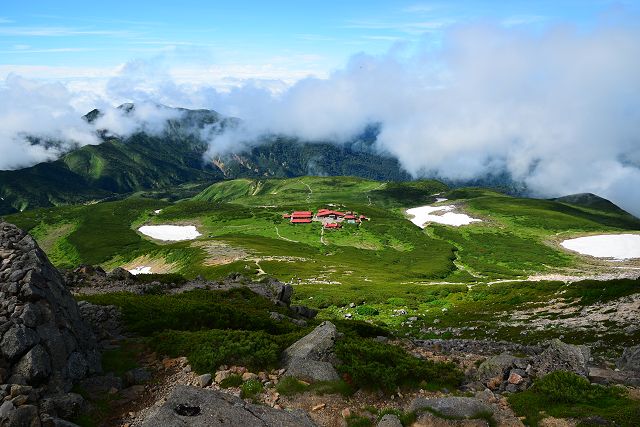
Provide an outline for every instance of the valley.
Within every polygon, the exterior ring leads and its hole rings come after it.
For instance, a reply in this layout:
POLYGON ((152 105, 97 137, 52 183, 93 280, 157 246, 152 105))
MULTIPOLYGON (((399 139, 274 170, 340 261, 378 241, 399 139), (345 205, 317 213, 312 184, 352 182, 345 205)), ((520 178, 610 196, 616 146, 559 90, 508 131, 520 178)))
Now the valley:
POLYGON ((122 200, 89 205, 39 209, 8 216, 8 220, 33 233, 59 268, 74 268, 81 264, 100 265, 107 270, 122 266, 147 273, 179 275, 189 279, 200 277, 213 280, 236 271, 253 278, 274 277, 295 287, 295 301, 320 310, 320 318, 364 320, 389 328, 400 335, 423 339, 435 338, 498 339, 526 343, 559 337, 575 343, 587 343, 609 358, 640 339, 640 331, 634 325, 637 320, 639 260, 605 260, 582 255, 561 247, 564 240, 587 235, 639 233, 640 221, 622 210, 551 201, 512 197, 483 188, 450 189, 439 181, 381 182, 349 177, 303 177, 286 179, 240 179, 214 183, 193 197, 180 200, 179 190, 169 199, 132 196, 122 200), (294 225, 282 215, 295 211, 317 211, 323 208, 361 213, 371 220, 350 224, 345 221, 339 230, 325 230, 320 221, 294 225), (423 229, 412 222, 407 209, 434 204, 476 220, 455 226, 430 221, 423 229), (145 231, 170 226, 188 233, 174 242, 145 231), (607 317, 597 313, 618 313, 607 317))

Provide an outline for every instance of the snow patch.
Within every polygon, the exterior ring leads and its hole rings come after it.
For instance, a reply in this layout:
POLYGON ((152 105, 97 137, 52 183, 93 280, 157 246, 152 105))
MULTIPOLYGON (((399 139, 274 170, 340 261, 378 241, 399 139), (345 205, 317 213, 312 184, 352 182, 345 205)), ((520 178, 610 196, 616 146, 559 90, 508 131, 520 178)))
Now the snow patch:
POLYGON ((610 258, 614 260, 622 260, 640 258, 640 235, 636 234, 616 234, 612 235, 599 235, 589 236, 566 240, 560 244, 565 248, 582 254, 600 258, 610 258))
MULTIPOLYGON (((467 225, 474 222, 481 222, 481 220, 473 218, 465 214, 452 212, 457 208, 453 205, 437 206, 428 205, 414 208, 407 209, 407 214, 413 217, 409 219, 416 225, 421 228, 425 228, 425 223, 430 222, 434 222, 446 225, 457 226, 467 225), (436 212, 443 212, 445 213, 434 215, 433 213, 436 212)), ((446 200, 445 198, 440 201, 446 200)))
POLYGON ((142 274, 152 274, 152 272, 151 267, 143 266, 139 266, 132 269, 128 270, 131 274, 135 275, 142 274))
POLYGON ((156 209, 158 210, 154 210, 154 214, 158 214, 163 210, 161 209, 156 209))
POLYGON ((150 225, 148 226, 143 226, 138 229, 141 233, 157 240, 168 241, 175 241, 192 240, 202 235, 197 230, 195 226, 158 225, 150 225))

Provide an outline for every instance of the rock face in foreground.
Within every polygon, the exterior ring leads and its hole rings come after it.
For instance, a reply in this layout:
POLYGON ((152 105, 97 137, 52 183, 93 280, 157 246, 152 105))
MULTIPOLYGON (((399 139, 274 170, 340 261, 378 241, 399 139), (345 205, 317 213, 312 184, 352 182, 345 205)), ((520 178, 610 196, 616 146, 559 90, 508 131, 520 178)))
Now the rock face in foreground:
POLYGON ((64 285, 61 277, 31 236, 15 226, 0 219, 0 384, 19 384, 39 387, 45 393, 52 393, 69 391, 74 381, 101 370, 101 362, 94 335, 81 318, 76 302, 64 285))
POLYGON ((286 349, 283 355, 284 363, 284 367, 286 370, 285 376, 290 376, 309 381, 331 381, 338 380, 339 376, 334 367, 337 362, 335 355, 333 351, 337 337, 337 331, 335 326, 330 322, 324 321, 310 333, 296 342, 286 349))
POLYGON ((213 390, 181 385, 175 387, 164 404, 141 425, 145 427, 176 427, 181 426, 204 427, 227 426, 260 427, 268 426, 291 427, 312 427, 316 425, 303 411, 285 411, 248 403, 237 397, 213 390))

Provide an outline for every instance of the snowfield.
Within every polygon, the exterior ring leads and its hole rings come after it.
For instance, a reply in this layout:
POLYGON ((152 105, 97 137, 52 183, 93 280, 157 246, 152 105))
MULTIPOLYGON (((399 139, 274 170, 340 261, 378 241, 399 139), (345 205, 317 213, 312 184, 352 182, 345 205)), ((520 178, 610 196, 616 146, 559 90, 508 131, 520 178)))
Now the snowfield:
POLYGON ((453 212, 456 207, 452 205, 438 206, 432 206, 429 205, 425 206, 407 209, 407 214, 411 217, 410 220, 416 225, 421 228, 425 228, 425 223, 432 222, 453 226, 458 226, 467 225, 474 222, 480 222, 482 220, 473 218, 465 214, 457 213, 453 212), (433 215, 433 212, 443 212, 445 213, 433 215))
POLYGON ((636 234, 616 234, 614 235, 601 235, 589 236, 566 240, 560 244, 565 248, 577 252, 584 255, 588 255, 599 258, 611 258, 617 260, 623 260, 636 258, 640 258, 640 235, 636 234))
POLYGON ((139 266, 132 269, 128 270, 131 274, 135 275, 142 274, 152 274, 151 267, 143 266, 139 266))
POLYGON ((143 234, 157 240, 168 241, 175 241, 192 240, 202 235, 197 230, 195 226, 158 225, 154 225, 152 226, 142 226, 137 230, 143 234))

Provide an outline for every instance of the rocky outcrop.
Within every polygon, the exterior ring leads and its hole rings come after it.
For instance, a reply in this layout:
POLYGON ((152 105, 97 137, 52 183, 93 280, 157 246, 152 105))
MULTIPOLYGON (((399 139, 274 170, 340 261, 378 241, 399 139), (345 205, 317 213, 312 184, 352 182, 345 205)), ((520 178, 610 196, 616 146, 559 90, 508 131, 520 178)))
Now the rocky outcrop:
POLYGON ((0 385, 0 397, 12 403, 13 409, 4 406, 5 418, 10 425, 21 422, 35 411, 37 416, 37 407, 33 405, 42 396, 68 392, 76 381, 101 370, 100 356, 94 335, 81 317, 76 302, 64 285, 62 278, 32 237, 15 226, 0 220, 0 385))
POLYGON ((89 325, 92 331, 102 347, 108 346, 110 341, 116 340, 122 338, 123 328, 123 323, 121 310, 117 307, 112 305, 100 305, 92 304, 86 301, 79 301, 77 305, 81 316, 85 322, 89 325))
POLYGON ((633 347, 625 348, 621 357, 616 364, 618 369, 626 371, 632 371, 640 373, 640 345, 638 345, 633 347))
POLYGON ((301 379, 311 381, 332 381, 340 379, 334 367, 338 362, 333 351, 337 337, 337 328, 330 322, 324 321, 310 333, 293 344, 284 351, 283 356, 284 368, 286 369, 285 376, 292 376, 301 379))
POLYGON ((489 416, 493 414, 493 410, 491 406, 476 398, 466 397, 452 397, 424 398, 418 397, 412 401, 409 410, 414 412, 429 411, 434 412, 438 415, 457 419, 474 418, 485 416, 489 416))
POLYGON ((564 343, 557 339, 553 339, 543 353, 532 359, 533 371, 537 377, 541 377, 552 372, 560 370, 573 372, 582 376, 587 377, 589 373, 588 365, 590 358, 590 350, 587 346, 581 345, 578 346, 564 343))
POLYGON ((285 411, 248 403, 237 397, 214 390, 181 385, 175 387, 165 402, 143 422, 142 427, 166 427, 181 426, 204 427, 227 426, 259 427, 270 426, 293 427, 312 427, 316 425, 307 414, 301 411, 285 411))
POLYGON ((478 368, 476 375, 477 380, 490 389, 497 392, 517 392, 525 389, 532 383, 529 374, 531 368, 527 359, 519 358, 507 353, 505 353, 486 359, 478 368))
POLYGON ((402 427, 402 423, 398 416, 394 414, 385 414, 379 421, 377 425, 377 427, 402 427))

